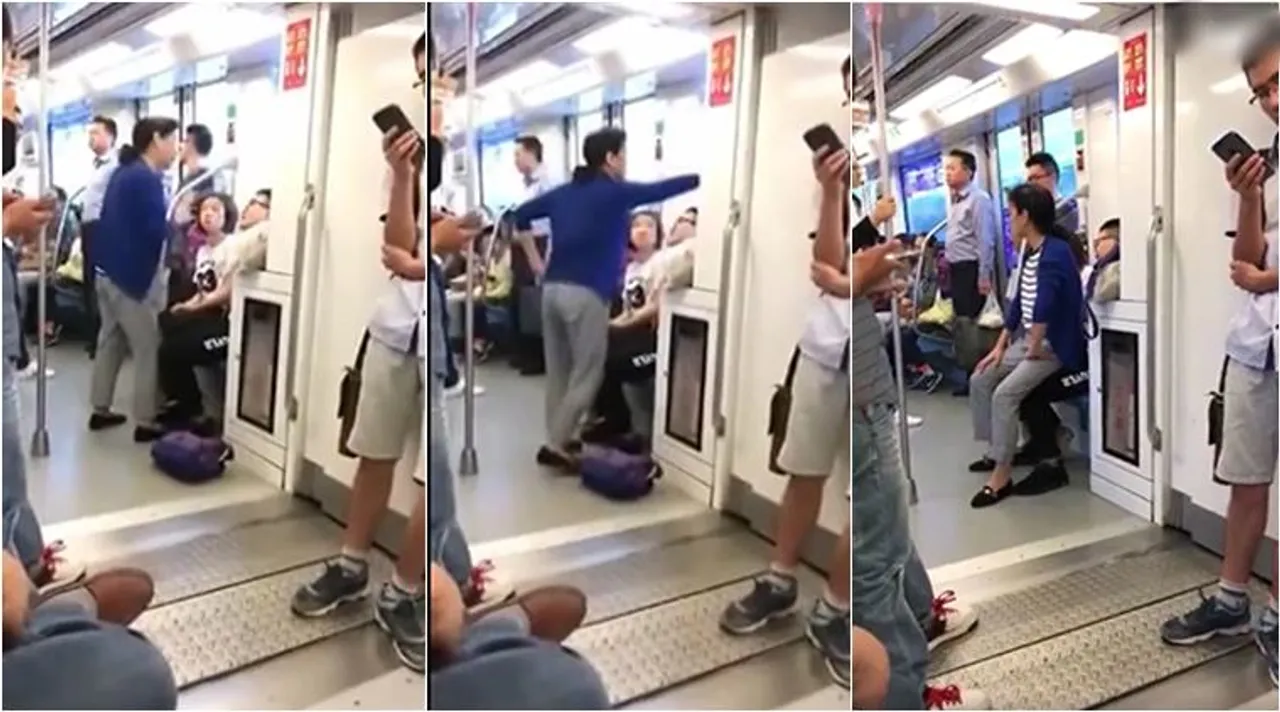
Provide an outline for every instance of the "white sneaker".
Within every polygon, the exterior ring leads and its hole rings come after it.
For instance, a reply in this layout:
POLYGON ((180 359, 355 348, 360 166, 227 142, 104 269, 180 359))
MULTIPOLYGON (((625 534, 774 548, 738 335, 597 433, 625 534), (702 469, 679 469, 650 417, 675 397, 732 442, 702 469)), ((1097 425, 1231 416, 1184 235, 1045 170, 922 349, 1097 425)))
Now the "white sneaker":
MULTIPOLYGON (((29 362, 27 367, 18 372, 19 377, 23 379, 31 379, 36 377, 38 373, 38 365, 36 361, 33 360, 29 362)), ((45 371, 46 378, 52 378, 55 374, 53 369, 47 367, 45 371)))
POLYGON ((39 593, 42 598, 52 596, 75 586, 86 576, 87 568, 84 563, 65 556, 65 545, 60 539, 46 544, 41 557, 43 568, 42 575, 38 576, 39 593))
POLYGON ((933 685, 926 685, 924 697, 925 709, 930 710, 993 710, 991 699, 983 691, 976 689, 963 689, 956 685, 937 686, 933 685))
MULTIPOLYGON (((461 379, 453 386, 444 390, 447 397, 454 398, 464 396, 466 389, 466 384, 465 379, 461 379)), ((472 389, 474 396, 482 396, 485 392, 485 387, 476 384, 472 389)))
POLYGON ((942 644, 955 640, 971 632, 978 624, 978 615, 973 607, 957 602, 954 591, 947 590, 936 596, 932 604, 934 625, 928 645, 931 651, 942 644))
MULTIPOLYGON (((906 422, 909 428, 916 428, 922 426, 925 420, 922 417, 909 414, 906 414, 906 422)), ((895 421, 901 423, 902 413, 895 413, 895 421)))

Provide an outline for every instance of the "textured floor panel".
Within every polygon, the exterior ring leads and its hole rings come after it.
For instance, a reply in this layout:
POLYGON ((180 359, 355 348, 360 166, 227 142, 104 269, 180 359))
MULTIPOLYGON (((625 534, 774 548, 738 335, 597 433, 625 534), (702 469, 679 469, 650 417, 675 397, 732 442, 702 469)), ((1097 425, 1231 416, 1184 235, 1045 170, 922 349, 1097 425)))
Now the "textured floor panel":
POLYGON ((744 593, 743 586, 729 585, 585 628, 574 634, 566 643, 592 663, 600 674, 614 704, 619 705, 682 683, 799 639, 803 635, 802 616, 779 622, 752 636, 732 636, 720 630, 717 621, 725 607, 744 593))
POLYGON ((349 689, 340 694, 319 703, 309 708, 315 710, 418 710, 426 708, 424 680, 423 676, 402 668, 393 671, 349 689))
POLYGON ((768 564, 769 546, 746 531, 702 537, 648 550, 605 563, 558 575, 548 581, 520 585, 520 589, 528 589, 544 583, 576 586, 586 593, 589 605, 587 623, 591 624, 746 578, 764 569, 768 564))
POLYGON ((114 566, 137 567, 149 572, 154 579, 156 595, 151 607, 160 606, 224 587, 234 585, 333 556, 337 550, 340 527, 319 514, 249 524, 220 533, 198 536, 180 544, 142 552, 94 566, 99 569, 114 566))
POLYGON ((952 645, 940 648, 932 655, 930 675, 940 675, 1009 652, 1185 592, 1217 579, 1213 560, 1190 546, 1117 559, 991 599, 977 604, 980 621, 978 629, 970 636, 952 645))
MULTIPOLYGON (((328 618, 302 619, 292 614, 289 607, 294 592, 321 572, 314 566, 289 571, 149 610, 133 625, 159 648, 171 665, 179 688, 234 671, 347 630, 366 624, 371 620, 371 604, 367 602, 351 604, 328 618)), ((384 581, 390 574, 391 562, 376 552, 371 558, 371 580, 384 581)))
POLYGON ((796 701, 779 709, 792 710, 850 710, 852 705, 851 693, 836 686, 832 686, 796 701))
POLYGON ((1190 593, 1140 609, 948 674, 941 682, 982 689, 990 696, 996 709, 1017 710, 1087 710, 1146 686, 1171 677, 1252 643, 1250 636, 1214 640, 1199 646, 1180 647, 1164 644, 1158 634, 1159 625, 1171 617, 1186 613, 1199 603, 1199 593, 1190 593))

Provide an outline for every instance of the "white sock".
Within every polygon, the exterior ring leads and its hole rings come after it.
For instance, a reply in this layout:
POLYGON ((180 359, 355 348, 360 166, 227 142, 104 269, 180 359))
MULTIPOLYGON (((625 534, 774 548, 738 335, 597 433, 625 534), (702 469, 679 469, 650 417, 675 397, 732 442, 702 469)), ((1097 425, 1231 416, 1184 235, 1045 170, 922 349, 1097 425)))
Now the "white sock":
POLYGON ((394 593, 401 595, 405 597, 410 597, 417 594, 419 589, 418 585, 405 582, 398 573, 393 573, 391 581, 391 587, 394 593))
POLYGON ((794 586, 796 582, 795 573, 795 569, 790 567, 785 567, 776 563, 772 563, 765 577, 778 586, 784 588, 788 588, 794 586))
POLYGON ((1218 590, 1215 596, 1221 604, 1233 610, 1237 610, 1248 607, 1249 602, 1247 585, 1236 584, 1225 580, 1219 580, 1218 590))
POLYGON ((840 613, 848 612, 850 609, 850 604, 848 600, 843 600, 834 593, 828 584, 824 589, 822 597, 823 604, 840 613))
POLYGON ((367 569, 368 550, 355 550, 344 547, 341 552, 338 562, 343 568, 352 573, 364 573, 367 569))

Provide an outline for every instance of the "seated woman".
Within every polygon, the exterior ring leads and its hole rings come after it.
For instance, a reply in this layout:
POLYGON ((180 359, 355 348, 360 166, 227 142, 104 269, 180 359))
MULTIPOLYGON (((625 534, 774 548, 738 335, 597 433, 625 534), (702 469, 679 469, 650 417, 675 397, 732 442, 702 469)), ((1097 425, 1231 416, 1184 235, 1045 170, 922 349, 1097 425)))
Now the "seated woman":
POLYGON ((1083 293, 1078 268, 1067 236, 1059 234, 1054 221, 1054 198, 1047 190, 1031 184, 1021 184, 1010 191, 1008 199, 1012 231, 1016 242, 1025 247, 1016 290, 1005 314, 1005 327, 991 352, 978 363, 970 383, 970 403, 975 439, 990 444, 985 460, 994 463, 988 482, 970 503, 978 508, 994 505, 1013 493, 1011 478, 1019 431, 1018 408, 1027 395, 1062 368, 1080 368, 1085 360, 1085 339, 1082 321, 1083 293))
POLYGON ((586 598, 576 589, 554 586, 532 590, 469 621, 458 587, 443 568, 433 563, 430 570, 430 593, 428 643, 428 709, 475 710, 602 710, 610 708, 609 697, 597 673, 588 662, 560 645, 580 626, 586 614, 586 598))
POLYGON ((639 449, 647 450, 651 442, 654 401, 654 382, 657 346, 657 326, 661 292, 665 289, 666 278, 655 255, 663 243, 663 232, 659 217, 655 212, 641 211, 632 215, 628 256, 621 296, 615 301, 609 325, 609 338, 605 377, 595 403, 595 412, 607 422, 594 430, 616 434, 633 433, 639 449))
POLYGON ((229 336, 228 318, 233 278, 242 268, 243 249, 226 232, 235 222, 227 213, 229 198, 215 193, 199 198, 197 221, 199 236, 192 260, 192 276, 183 298, 175 302, 160 318, 161 336, 159 371, 163 391, 172 400, 167 419, 183 421, 199 418, 202 426, 210 426, 216 431, 220 425, 222 413, 221 368, 225 365, 229 336))

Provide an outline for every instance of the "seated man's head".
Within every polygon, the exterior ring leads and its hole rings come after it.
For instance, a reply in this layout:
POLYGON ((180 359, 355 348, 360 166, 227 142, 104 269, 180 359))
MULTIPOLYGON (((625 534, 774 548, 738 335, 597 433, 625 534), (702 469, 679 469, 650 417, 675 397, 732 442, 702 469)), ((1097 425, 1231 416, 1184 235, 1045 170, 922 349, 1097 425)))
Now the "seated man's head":
POLYGON ((239 224, 239 229, 247 229, 265 221, 269 219, 271 203, 271 189, 260 189, 247 204, 242 212, 239 224))
POLYGON ((1093 243, 1094 257, 1099 260, 1108 256, 1118 248, 1118 242, 1120 234, 1120 218, 1111 218, 1102 224, 1093 243))

